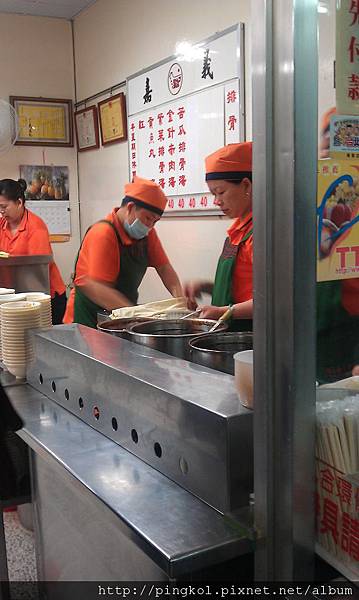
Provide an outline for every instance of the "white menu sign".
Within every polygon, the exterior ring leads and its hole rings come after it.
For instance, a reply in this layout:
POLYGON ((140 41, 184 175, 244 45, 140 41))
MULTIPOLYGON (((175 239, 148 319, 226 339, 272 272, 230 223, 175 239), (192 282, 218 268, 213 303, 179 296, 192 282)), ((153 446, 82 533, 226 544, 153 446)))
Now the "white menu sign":
POLYGON ((195 60, 191 61, 186 56, 169 59, 133 77, 128 80, 128 99, 129 163, 130 179, 137 175, 156 181, 170 198, 166 213, 217 211, 205 182, 204 157, 225 144, 238 142, 244 139, 243 83, 240 77, 239 56, 243 59, 242 42, 243 26, 236 26, 190 49, 195 60))

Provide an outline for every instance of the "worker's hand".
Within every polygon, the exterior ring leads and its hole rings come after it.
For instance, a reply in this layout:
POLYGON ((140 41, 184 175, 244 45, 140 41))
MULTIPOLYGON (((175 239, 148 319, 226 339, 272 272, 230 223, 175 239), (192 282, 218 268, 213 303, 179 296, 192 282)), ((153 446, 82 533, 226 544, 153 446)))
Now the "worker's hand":
POLYGON ((184 293, 187 299, 187 305, 190 310, 196 310, 197 306, 197 299, 200 299, 202 295, 202 282, 197 280, 198 281, 192 281, 185 283, 183 287, 184 293))
POLYGON ((217 321, 226 311, 228 308, 228 306, 222 307, 218 307, 210 305, 209 305, 198 306, 201 310, 201 314, 200 312, 199 318, 215 320, 217 321))
POLYGON ((357 365, 353 368, 352 373, 352 375, 355 376, 359 376, 359 365, 357 365))
POLYGON ((198 304, 197 300, 202 298, 202 293, 211 293, 212 284, 209 282, 201 280, 193 280, 184 284, 183 288, 184 294, 187 298, 187 305, 190 310, 194 310, 197 308, 198 304))

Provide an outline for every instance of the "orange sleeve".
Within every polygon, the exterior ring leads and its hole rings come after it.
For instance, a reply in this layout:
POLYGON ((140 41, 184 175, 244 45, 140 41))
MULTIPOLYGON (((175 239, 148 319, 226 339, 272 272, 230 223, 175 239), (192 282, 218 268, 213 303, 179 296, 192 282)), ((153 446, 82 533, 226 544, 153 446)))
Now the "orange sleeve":
POLYGON ((92 227, 85 237, 80 255, 82 254, 86 259, 86 265, 84 275, 96 280, 114 283, 117 279, 120 267, 120 259, 119 246, 115 232, 111 226, 103 223, 98 223, 92 227))
POLYGON ((156 232, 153 228, 148 235, 148 250, 149 266, 156 268, 160 267, 170 262, 158 236, 156 232))

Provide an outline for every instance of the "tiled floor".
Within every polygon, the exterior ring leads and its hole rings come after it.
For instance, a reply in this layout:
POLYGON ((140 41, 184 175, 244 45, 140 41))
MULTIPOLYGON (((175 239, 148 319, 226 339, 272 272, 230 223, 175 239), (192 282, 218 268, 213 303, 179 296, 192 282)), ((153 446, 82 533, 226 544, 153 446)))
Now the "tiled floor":
POLYGON ((5 533, 7 550, 9 577, 10 581, 36 581, 37 576, 36 571, 36 563, 34 543, 34 534, 23 527, 20 522, 17 512, 6 512, 4 515, 5 533))

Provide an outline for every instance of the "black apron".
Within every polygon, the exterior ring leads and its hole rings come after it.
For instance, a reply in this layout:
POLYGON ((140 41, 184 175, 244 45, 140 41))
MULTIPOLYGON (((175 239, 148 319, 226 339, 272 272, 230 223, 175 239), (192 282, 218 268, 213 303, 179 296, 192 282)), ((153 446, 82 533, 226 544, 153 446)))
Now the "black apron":
MULTIPOLYGON (((116 282, 114 288, 120 292, 125 296, 135 305, 138 300, 138 289, 146 272, 148 265, 148 241, 147 237, 137 241, 129 245, 124 245, 113 223, 107 220, 101 220, 99 223, 103 222, 112 227, 116 235, 119 247, 120 261, 120 271, 116 282)), ((80 286, 75 286, 74 317, 74 321, 91 327, 96 328, 97 324, 97 313, 104 309, 103 307, 91 301, 81 290, 80 286)), ((73 278, 75 282, 76 276, 76 268, 83 241, 82 242, 75 263, 75 272, 73 278)), ((86 236, 91 227, 87 231, 85 235, 86 236)))

